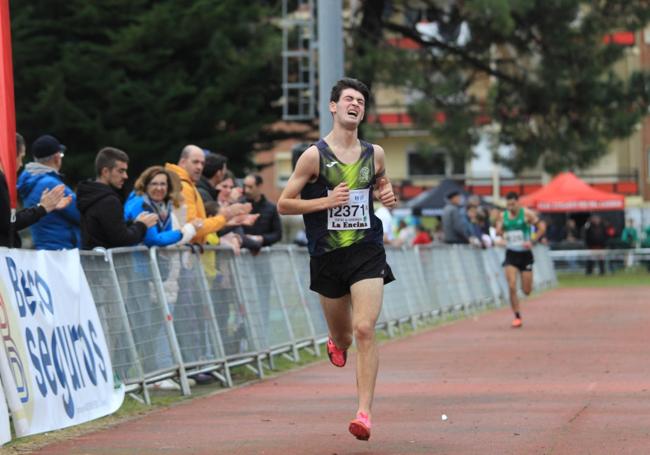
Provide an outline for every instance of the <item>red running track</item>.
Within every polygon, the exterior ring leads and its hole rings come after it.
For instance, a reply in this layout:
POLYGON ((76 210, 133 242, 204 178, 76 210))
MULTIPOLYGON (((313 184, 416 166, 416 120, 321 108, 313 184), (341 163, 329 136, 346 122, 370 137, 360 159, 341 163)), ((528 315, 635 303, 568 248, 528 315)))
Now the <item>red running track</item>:
POLYGON ((369 442, 356 441, 346 430, 355 410, 354 355, 343 371, 322 362, 279 377, 151 413, 147 416, 39 450, 45 454, 381 454, 650 454, 650 287, 550 291, 523 304, 524 328, 510 329, 510 311, 502 309, 383 345, 373 420, 373 433, 369 442))

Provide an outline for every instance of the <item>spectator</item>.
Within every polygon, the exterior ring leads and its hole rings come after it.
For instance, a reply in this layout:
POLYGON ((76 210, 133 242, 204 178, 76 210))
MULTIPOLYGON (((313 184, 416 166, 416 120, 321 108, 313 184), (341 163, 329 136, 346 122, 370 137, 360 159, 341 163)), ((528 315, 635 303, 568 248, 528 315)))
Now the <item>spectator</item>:
MULTIPOLYGON (((35 161, 27 164, 23 172, 18 179, 18 191, 25 207, 31 207, 37 205, 44 190, 63 184, 63 180, 60 171, 66 146, 61 145, 57 139, 49 134, 40 137, 32 144, 31 151, 35 161)), ((35 249, 46 250, 72 249, 81 247, 80 230, 80 215, 76 205, 76 196, 70 188, 64 185, 64 195, 71 198, 72 203, 62 210, 51 212, 30 227, 35 249)))
POLYGON ((205 162, 200 179, 196 184, 197 189, 204 203, 217 200, 218 192, 217 187, 222 181, 227 171, 227 158, 222 155, 214 153, 208 153, 205 157, 205 162))
POLYGON ((641 245, 642 248, 650 248, 650 225, 649 225, 645 227, 644 232, 644 238, 641 245))
POLYGON ((256 174, 250 174, 244 180, 244 195, 247 201, 252 204, 252 214, 259 214, 259 217, 253 225, 244 227, 244 232, 248 238, 254 242, 258 249, 264 246, 269 246, 280 241, 282 237, 282 227, 277 209, 275 205, 267 200, 262 192, 261 187, 263 180, 261 176, 256 174))
POLYGON ((432 237, 433 243, 440 244, 444 243, 444 232, 442 224, 442 220, 438 217, 435 225, 433 235, 432 237))
MULTIPOLYGON (((196 186, 202 175, 206 159, 202 149, 194 145, 187 145, 182 151, 177 165, 167 163, 164 168, 177 175, 181 182, 182 194, 185 205, 185 220, 178 220, 182 223, 200 220, 202 224, 193 238, 192 243, 205 244, 209 234, 215 233, 225 226, 228 220, 238 221, 239 216, 244 216, 250 212, 251 208, 250 204, 234 204, 220 208, 215 216, 207 216, 203 200, 196 186)), ((178 278, 178 293, 174 308, 174 318, 179 344, 185 349, 184 354, 190 359, 199 359, 211 355, 209 343, 205 343, 205 333, 204 320, 199 318, 193 296, 194 274, 191 261, 182 261, 183 265, 178 278)), ((199 383, 212 382, 213 378, 209 374, 199 373, 191 377, 199 383)))
POLYGON ((217 201, 220 207, 223 206, 227 206, 238 201, 242 197, 242 192, 241 188, 235 185, 235 179, 233 174, 229 171, 227 171, 223 179, 217 186, 218 195, 217 197, 217 201))
MULTIPOLYGON (((595 250, 600 250, 605 248, 607 240, 606 228, 599 215, 592 215, 589 221, 585 225, 585 229, 584 233, 585 239, 585 243, 588 249, 595 250)), ((591 258, 587 260, 586 269, 586 275, 592 275, 595 260, 591 258)), ((601 256, 596 259, 598 263, 600 274, 604 276, 605 270, 604 260, 601 256)))
POLYGON ((634 225, 634 221, 632 218, 628 218, 626 227, 622 230, 621 239, 629 248, 636 248, 638 241, 639 236, 637 231, 634 225))
MULTIPOLYGON (((174 207, 179 208, 181 204, 180 189, 180 182, 161 166, 153 166, 146 169, 137 179, 134 188, 124 207, 124 219, 130 223, 142 213, 154 213, 157 217, 157 222, 147 230, 142 243, 147 246, 166 246, 189 242, 196 232, 196 225, 187 222, 180 230, 174 214, 174 207)), ((149 254, 135 251, 132 256, 132 279, 128 281, 126 299, 129 320, 139 329, 134 331, 133 337, 146 371, 153 371, 163 368, 170 361, 172 356, 168 344, 165 340, 164 327, 161 323, 160 315, 152 301, 150 284, 154 278, 151 273, 149 254)), ((156 256, 158 268, 163 284, 177 281, 176 273, 180 267, 171 261, 169 253, 158 253, 156 256)), ((164 381, 160 387, 174 387, 170 381, 164 381)))
POLYGON ((579 231, 577 227, 574 219, 568 218, 566 222, 566 226, 565 229, 566 233, 565 242, 579 242, 579 231))
POLYGON ((486 210, 482 207, 478 206, 476 210, 476 222, 478 237, 481 243, 484 248, 488 248, 493 247, 494 243, 490 234, 489 216, 486 210))
MULTIPOLYGON (((252 174, 245 177, 244 182, 244 196, 253 206, 252 213, 259 214, 259 218, 253 226, 244 228, 245 235, 243 245, 255 255, 262 246, 269 246, 281 240, 282 236, 282 227, 276 206, 267 200, 261 191, 262 179, 260 175, 252 174), (249 246, 250 241, 255 242, 249 246)), ((256 263, 255 269, 257 274, 256 281, 258 288, 259 304, 259 312, 261 325, 258 333, 262 341, 262 345, 267 345, 269 338, 270 309, 272 282, 272 266, 270 260, 261 260, 256 263)))
POLYGON ((467 215, 470 225, 470 237, 480 238, 482 234, 482 228, 478 216, 478 207, 470 204, 467 208, 467 215))
MULTIPOLYGON (((227 207, 240 201, 242 197, 243 190, 235 184, 235 177, 232 172, 227 171, 222 181, 217 186, 218 195, 217 196, 217 208, 227 207)), ((241 237, 239 241, 240 244, 244 236, 244 228, 240 225, 235 225, 232 221, 219 231, 220 236, 233 232, 241 237)), ((206 204, 206 213, 208 210, 206 204)), ((259 217, 259 215, 254 216, 259 217)))
POLYGON ((552 243, 558 243, 562 242, 566 239, 567 235, 566 228, 566 224, 564 225, 560 223, 554 222, 552 218, 548 217, 544 217, 544 220, 547 226, 546 234, 546 238, 552 243))
POLYGON ((205 162, 205 155, 202 149, 194 145, 188 145, 182 150, 178 165, 167 163, 164 168, 174 173, 181 179, 182 193, 186 208, 186 220, 178 220, 182 223, 191 222, 196 219, 202 220, 203 224, 194 237, 192 242, 201 244, 205 242, 205 238, 209 233, 216 232, 225 226, 228 220, 240 221, 242 216, 248 214, 251 209, 250 204, 233 204, 229 206, 220 208, 218 214, 211 217, 207 217, 204 204, 196 185, 202 174, 205 162))
POLYGON ((432 243, 432 239, 428 232, 422 225, 418 223, 415 228, 416 230, 416 234, 412 241, 412 245, 424 245, 432 243))
POLYGON ((168 171, 161 166, 153 166, 146 169, 135 182, 134 190, 125 204, 124 215, 127 222, 131 223, 143 212, 152 213, 158 216, 155 224, 147 229, 143 242, 147 246, 164 246, 187 243, 195 236, 197 228, 201 227, 201 220, 196 220, 192 223, 186 223, 178 230, 179 221, 174 222, 174 207, 179 208, 181 204, 180 189, 176 187, 175 183, 168 171))
POLYGON ((470 243, 470 234, 467 230, 467 224, 461 212, 461 193, 457 190, 452 190, 447 195, 448 201, 443 210, 442 223, 445 243, 450 244, 466 244, 470 243))
POLYGON ((398 223, 398 227, 397 242, 400 246, 403 245, 411 245, 416 235, 416 229, 414 226, 407 224, 406 220, 402 219, 398 223))
MULTIPOLYGON (((11 222, 11 212, 9 190, 4 170, 0 170, 0 216, 2 219, 0 222, 0 246, 21 248, 21 241, 18 231, 30 226, 54 210, 61 210, 66 208, 72 200, 72 197, 64 195, 65 189, 64 185, 60 184, 50 189, 45 189, 40 196, 39 204, 37 206, 16 210, 14 223, 11 222)), ((23 138, 20 134, 16 134, 16 150, 17 154, 16 159, 16 169, 20 169, 25 153, 25 143, 23 138)))
POLYGON ((78 185, 77 196, 77 205, 81 214, 81 228, 82 248, 87 249, 92 249, 97 247, 110 248, 135 245, 143 241, 148 228, 156 224, 157 218, 156 214, 142 212, 128 225, 124 219, 123 201, 119 193, 128 177, 127 173, 129 157, 124 151, 110 147, 105 147, 98 152, 95 162, 96 179, 82 182, 78 185))

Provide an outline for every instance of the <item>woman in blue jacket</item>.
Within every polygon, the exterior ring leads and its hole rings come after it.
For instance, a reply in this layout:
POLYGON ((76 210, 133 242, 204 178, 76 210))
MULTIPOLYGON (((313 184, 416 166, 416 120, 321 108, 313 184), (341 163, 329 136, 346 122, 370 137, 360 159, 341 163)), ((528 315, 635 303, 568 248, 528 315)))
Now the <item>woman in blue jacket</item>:
MULTIPOLYGON (((145 170, 136 181, 135 186, 125 205, 124 211, 126 222, 133 221, 142 211, 158 214, 158 222, 147 230, 143 242, 148 247, 162 247, 187 243, 196 235, 197 224, 187 223, 179 229, 179 223, 174 214, 174 209, 181 210, 180 182, 176 180, 161 166, 152 166, 145 170)), ((126 307, 132 326, 139 328, 133 331, 134 340, 145 371, 150 372, 168 366, 172 359, 160 310, 151 298, 152 292, 149 286, 153 279, 148 263, 148 254, 134 251, 132 267, 133 278, 128 284, 126 299, 126 307)), ((178 278, 171 270, 178 257, 175 253, 170 255, 164 254, 156 255, 161 278, 165 281, 175 282, 178 278)))
POLYGON ((165 246, 188 243, 196 233, 197 226, 192 223, 186 223, 180 228, 174 225, 179 223, 174 221, 174 208, 179 208, 181 199, 180 190, 170 174, 161 166, 153 166, 146 169, 137 180, 134 188, 125 205, 125 218, 127 222, 133 221, 142 211, 158 214, 158 222, 147 230, 143 243, 147 246, 165 246))

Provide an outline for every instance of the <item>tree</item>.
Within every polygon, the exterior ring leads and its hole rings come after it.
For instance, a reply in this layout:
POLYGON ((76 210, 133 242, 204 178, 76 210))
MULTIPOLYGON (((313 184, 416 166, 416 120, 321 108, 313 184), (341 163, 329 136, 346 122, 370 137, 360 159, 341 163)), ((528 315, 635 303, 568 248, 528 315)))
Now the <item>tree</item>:
POLYGON ((77 0, 11 1, 17 116, 18 129, 32 139, 48 131, 61 139, 71 152, 66 155, 65 170, 74 180, 93 175, 93 158, 99 148, 108 144, 123 149, 131 156, 130 172, 133 177, 147 166, 177 160, 180 149, 189 142, 228 155, 236 169, 246 166, 256 143, 263 140, 263 126, 280 116, 271 103, 280 97, 280 32, 269 20, 279 12, 277 1, 245 2, 230 0, 104 0, 100 2, 77 0))
POLYGON ((615 30, 638 31, 650 21, 650 1, 604 0, 593 2, 574 0, 472 0, 450 2, 395 0, 387 6, 380 2, 363 2, 357 14, 373 18, 383 32, 383 40, 372 39, 377 43, 371 51, 364 39, 364 27, 357 27, 352 55, 352 72, 367 80, 403 88, 411 92, 410 112, 420 125, 429 128, 456 162, 466 160, 471 157, 471 146, 478 141, 480 128, 486 120, 498 125, 497 142, 513 146, 513 155, 494 157, 516 172, 541 164, 546 171, 555 173, 564 169, 587 167, 607 152, 607 145, 614 139, 627 137, 647 112, 650 101, 650 74, 634 73, 626 81, 614 73, 612 66, 623 57, 624 48, 602 40, 615 30), (389 38, 407 38, 418 45, 418 50, 406 50, 390 45, 389 38), (488 88, 487 96, 477 96, 472 90, 481 84, 488 88))

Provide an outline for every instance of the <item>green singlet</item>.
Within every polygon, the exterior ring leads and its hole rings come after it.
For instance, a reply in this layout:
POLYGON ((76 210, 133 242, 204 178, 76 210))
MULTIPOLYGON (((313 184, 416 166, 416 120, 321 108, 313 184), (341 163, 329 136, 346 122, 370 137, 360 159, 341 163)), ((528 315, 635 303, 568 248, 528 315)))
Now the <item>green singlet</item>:
POLYGON ((525 212, 524 208, 520 208, 519 212, 516 217, 511 218, 509 209, 504 212, 503 224, 504 236, 507 244, 506 249, 513 251, 529 251, 524 245, 525 242, 530 241, 531 237, 531 228, 525 219, 525 212))

